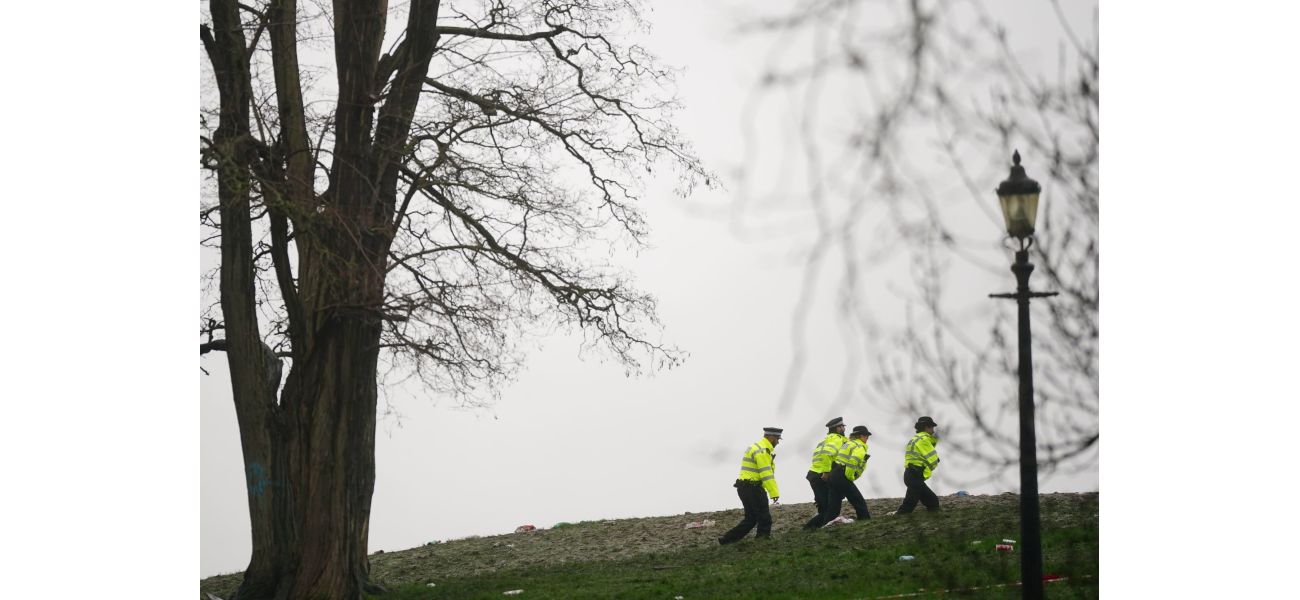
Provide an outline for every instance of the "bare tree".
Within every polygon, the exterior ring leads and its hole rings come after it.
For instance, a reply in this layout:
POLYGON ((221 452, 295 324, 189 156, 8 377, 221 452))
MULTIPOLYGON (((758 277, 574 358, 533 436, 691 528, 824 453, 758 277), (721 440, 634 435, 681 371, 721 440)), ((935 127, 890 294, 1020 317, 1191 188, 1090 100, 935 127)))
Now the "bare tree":
POLYGON ((374 481, 374 439, 380 363, 415 374, 434 391, 468 402, 486 402, 519 365, 518 337, 538 328, 575 326, 586 333, 589 347, 608 352, 633 371, 674 365, 683 355, 657 339, 654 298, 632 287, 620 270, 589 258, 598 250, 640 245, 647 233, 636 195, 657 166, 677 175, 682 193, 711 179, 669 121, 675 107, 672 74, 628 38, 643 27, 637 3, 629 0, 545 0, 538 2, 413 0, 400 10, 375 0, 335 0, 331 5, 281 0, 250 2, 211 0, 200 32, 219 102, 202 113, 201 162, 205 172, 204 243, 220 248, 219 303, 204 311, 200 352, 224 351, 228 359, 248 485, 253 548, 238 598, 359 598, 368 582, 367 532, 374 481))
POLYGON ((817 309, 832 311, 847 355, 837 394, 839 404, 872 399, 912 418, 933 411, 947 414, 946 446, 989 467, 990 478, 1017 464, 1015 307, 998 305, 986 295, 1015 287, 1008 269, 1012 254, 997 243, 1003 225, 992 190, 1007 175, 1013 148, 1019 148, 1030 171, 1045 187, 1033 260, 1038 268, 1033 286, 1061 292, 1061 296, 1034 305, 1034 332, 1040 466, 1065 472, 1094 467, 1098 440, 1098 233, 1099 65, 1096 37, 1086 43, 1056 0, 1039 5, 1054 12, 1060 40, 1055 68, 1032 68, 1024 63, 1037 56, 1014 50, 1014 35, 977 0, 809 0, 777 13, 750 20, 745 33, 773 40, 773 52, 747 113, 750 155, 737 211, 749 227, 774 217, 789 220, 791 198, 807 203, 808 235, 795 241, 806 274, 792 323, 793 356, 780 402, 785 406, 806 399, 809 319, 817 309), (761 104, 774 102, 795 107, 786 138, 758 123, 761 104), (773 183, 751 165, 765 163, 763 152, 795 154, 780 177, 796 182, 792 191, 773 183), (972 289, 971 273, 994 274, 1006 289, 972 289), (904 310, 883 316, 880 306, 900 300, 904 310), (834 298, 820 298, 826 277, 833 279, 834 298), (888 270, 909 272, 910 283, 889 279, 888 270), (779 191, 764 195, 751 191, 770 187, 779 191))

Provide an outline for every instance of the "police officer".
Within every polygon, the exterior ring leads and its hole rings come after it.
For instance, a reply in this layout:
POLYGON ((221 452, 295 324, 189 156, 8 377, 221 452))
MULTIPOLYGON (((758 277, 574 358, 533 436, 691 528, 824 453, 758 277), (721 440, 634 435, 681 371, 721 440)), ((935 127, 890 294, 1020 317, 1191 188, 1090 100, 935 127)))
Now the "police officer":
POLYGON ((915 424, 916 433, 906 446, 904 480, 907 489, 905 497, 896 513, 905 514, 912 512, 919 501, 930 511, 939 511, 939 498, 928 486, 926 482, 940 461, 936 448, 938 441, 936 434, 937 424, 930 416, 922 416, 915 424))
POLYGON ((765 427, 763 438, 749 446, 742 458, 739 475, 734 485, 744 508, 744 517, 742 521, 718 539, 719 544, 725 545, 737 541, 746 535, 757 525, 756 538, 770 538, 772 520, 767 502, 769 495, 774 505, 778 502, 780 493, 774 477, 774 448, 779 443, 783 429, 774 427, 765 427))
POLYGON ((862 495, 854 482, 864 473, 869 456, 867 440, 871 433, 864 425, 854 426, 848 442, 842 445, 834 459, 829 481, 830 490, 826 510, 822 511, 821 520, 823 524, 839 516, 843 499, 847 498, 856 511, 857 519, 870 519, 870 513, 862 495))
POLYGON ((830 473, 835 456, 848 440, 844 435, 845 427, 842 417, 837 417, 826 423, 828 432, 825 438, 815 447, 810 468, 805 477, 813 490, 815 505, 818 512, 803 525, 804 529, 814 529, 824 524, 822 517, 826 510, 826 505, 830 492, 830 473))

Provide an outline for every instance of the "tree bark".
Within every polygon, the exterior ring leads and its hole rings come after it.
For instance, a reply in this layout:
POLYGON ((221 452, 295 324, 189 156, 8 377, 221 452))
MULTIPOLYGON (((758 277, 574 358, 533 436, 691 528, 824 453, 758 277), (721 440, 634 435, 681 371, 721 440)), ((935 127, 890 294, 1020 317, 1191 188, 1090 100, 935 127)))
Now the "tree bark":
POLYGON ((254 549, 237 597, 251 598, 272 597, 281 573, 282 536, 278 535, 280 490, 272 486, 275 461, 275 389, 270 383, 267 357, 260 337, 256 309, 255 274, 252 255, 250 154, 253 150, 249 129, 251 90, 249 64, 237 3, 231 0, 212 0, 213 28, 200 31, 219 86, 221 114, 210 151, 217 168, 222 261, 220 284, 221 303, 226 332, 226 349, 248 487, 248 503, 254 549))
POLYGON ((207 153, 217 165, 221 244, 221 301, 227 334, 226 345, 246 473, 253 551, 236 598, 243 600, 315 598, 359 600, 368 580, 368 524, 375 479, 374 446, 377 400, 377 372, 386 259, 391 242, 396 178, 387 176, 409 133, 411 115, 435 45, 436 0, 414 0, 408 34, 419 37, 401 60, 394 106, 385 106, 381 140, 372 135, 378 94, 376 76, 387 8, 385 0, 338 0, 334 2, 339 101, 335 117, 335 165, 327 192, 315 199, 296 55, 296 2, 277 0, 267 11, 283 136, 279 152, 262 153, 249 132, 251 89, 248 51, 236 0, 211 0, 212 28, 200 32, 217 80, 221 106, 220 122, 207 153), (271 218, 274 267, 289 315, 293 362, 278 402, 279 360, 261 340, 257 319, 251 205, 254 172, 271 218), (288 225, 292 222, 299 258, 299 280, 288 270, 288 225))
POLYGON ((377 393, 375 377, 378 353, 379 322, 375 318, 335 313, 318 331, 314 348, 306 356, 302 366, 291 372, 281 404, 290 406, 288 456, 291 521, 295 524, 296 544, 285 560, 293 567, 285 582, 288 588, 287 598, 359 598, 368 576, 367 543, 369 513, 374 485, 374 439, 377 393))

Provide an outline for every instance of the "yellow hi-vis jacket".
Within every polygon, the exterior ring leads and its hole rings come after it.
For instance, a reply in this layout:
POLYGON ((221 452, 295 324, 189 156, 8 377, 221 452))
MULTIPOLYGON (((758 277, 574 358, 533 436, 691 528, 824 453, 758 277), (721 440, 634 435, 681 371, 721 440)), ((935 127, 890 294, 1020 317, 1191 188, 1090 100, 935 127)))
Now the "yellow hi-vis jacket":
POLYGON ((780 496, 779 488, 774 476, 774 448, 770 441, 765 437, 750 445, 742 458, 738 479, 746 481, 760 481, 770 498, 776 498, 780 496))
POLYGON ((838 453, 841 446, 849 441, 846 437, 837 433, 831 432, 815 447, 810 470, 815 473, 825 473, 831 471, 831 466, 834 456, 838 453))
POLYGON ((833 461, 845 466, 845 477, 850 481, 856 481, 863 473, 866 467, 868 446, 865 441, 852 439, 841 446, 833 461))
POLYGON ((937 456, 936 446, 938 442, 937 437, 923 431, 918 433, 907 443, 905 457, 905 466, 919 466, 924 468, 923 477, 928 479, 941 460, 937 456))

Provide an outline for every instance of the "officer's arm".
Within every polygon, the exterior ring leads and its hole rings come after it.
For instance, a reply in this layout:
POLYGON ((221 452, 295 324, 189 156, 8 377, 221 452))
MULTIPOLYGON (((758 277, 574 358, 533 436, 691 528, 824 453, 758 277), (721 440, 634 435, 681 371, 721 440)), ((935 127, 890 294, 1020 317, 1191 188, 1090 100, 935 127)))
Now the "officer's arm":
POLYGON ((917 450, 921 453, 923 458, 932 470, 936 469, 939 462, 937 451, 932 443, 927 439, 921 439, 917 445, 917 450))
POLYGON ((779 489, 774 477, 774 465, 772 456, 767 452, 760 451, 755 453, 755 457, 759 470, 760 479, 763 486, 772 500, 775 501, 780 497, 779 489))

